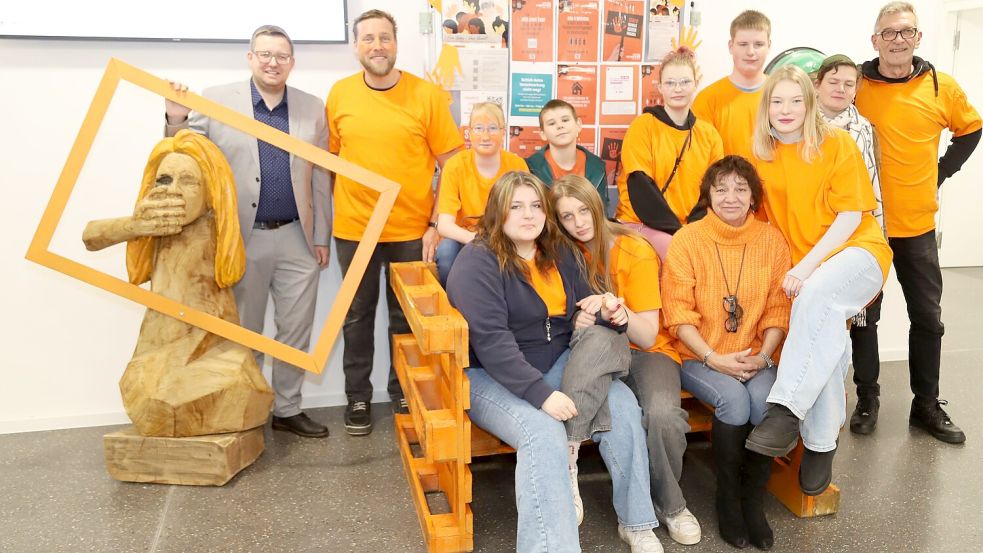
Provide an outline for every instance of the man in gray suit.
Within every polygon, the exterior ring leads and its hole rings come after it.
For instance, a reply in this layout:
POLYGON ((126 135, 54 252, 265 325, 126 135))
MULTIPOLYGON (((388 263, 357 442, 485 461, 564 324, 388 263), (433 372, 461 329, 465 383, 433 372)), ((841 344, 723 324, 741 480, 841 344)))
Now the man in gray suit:
MULTIPOLYGON (((174 102, 166 101, 166 133, 169 137, 184 127, 208 136, 224 153, 233 171, 237 189, 239 218, 246 250, 247 263, 244 277, 233 287, 242 326, 262 333, 268 299, 272 293, 277 341, 302 350, 308 349, 313 324, 319 271, 328 264, 331 221, 330 175, 322 168, 235 129, 208 118, 174 102)), ((294 62, 292 41, 282 28, 266 25, 254 31, 246 57, 253 76, 249 80, 206 89, 203 96, 323 149, 327 147, 327 127, 322 100, 285 84, 294 62)), ((271 381, 275 394, 272 428, 308 437, 326 437, 329 430, 300 411, 304 370, 274 358, 271 381)), ((172 83, 177 91, 186 91, 184 84, 172 83)), ((257 360, 262 367, 262 354, 257 352, 257 360)))

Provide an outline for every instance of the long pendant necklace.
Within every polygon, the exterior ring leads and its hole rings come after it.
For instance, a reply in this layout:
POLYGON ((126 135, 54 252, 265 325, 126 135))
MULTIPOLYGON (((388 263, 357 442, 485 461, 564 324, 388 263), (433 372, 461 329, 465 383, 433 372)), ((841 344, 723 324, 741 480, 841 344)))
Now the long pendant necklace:
POLYGON ((743 310, 738 301, 737 295, 741 280, 745 258, 747 244, 744 244, 736 287, 732 293, 729 284, 722 260, 718 244, 714 243, 716 252, 728 295, 723 298, 723 307, 728 315, 725 321, 725 330, 732 333, 737 331, 743 315, 743 310))

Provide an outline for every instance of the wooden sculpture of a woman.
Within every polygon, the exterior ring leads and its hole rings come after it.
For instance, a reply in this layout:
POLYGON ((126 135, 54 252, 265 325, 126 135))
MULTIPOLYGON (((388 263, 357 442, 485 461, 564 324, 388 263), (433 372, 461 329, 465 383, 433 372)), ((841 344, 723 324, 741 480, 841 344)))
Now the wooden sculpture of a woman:
MULTIPOLYGON (((127 241, 126 263, 130 282, 139 285, 149 280, 151 291, 216 317, 238 324, 239 320, 231 286, 241 278, 245 265, 244 247, 238 223, 235 184, 230 167, 219 149, 209 139, 190 131, 180 131, 176 136, 162 140, 153 150, 146 166, 133 216, 89 222, 82 236, 88 250, 96 250, 127 241)), ((141 327, 135 351, 120 381, 124 405, 137 430, 144 436, 182 437, 241 431, 262 425, 267 419, 274 394, 257 366, 252 350, 148 308, 141 327)))

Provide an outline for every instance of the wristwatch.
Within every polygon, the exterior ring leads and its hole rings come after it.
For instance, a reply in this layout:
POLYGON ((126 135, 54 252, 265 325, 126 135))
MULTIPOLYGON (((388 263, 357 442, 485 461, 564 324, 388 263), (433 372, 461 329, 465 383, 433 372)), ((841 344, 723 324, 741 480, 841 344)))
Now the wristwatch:
POLYGON ((764 360, 766 364, 766 368, 770 369, 775 367, 775 364, 773 360, 767 355, 762 352, 759 352, 758 356, 764 360))

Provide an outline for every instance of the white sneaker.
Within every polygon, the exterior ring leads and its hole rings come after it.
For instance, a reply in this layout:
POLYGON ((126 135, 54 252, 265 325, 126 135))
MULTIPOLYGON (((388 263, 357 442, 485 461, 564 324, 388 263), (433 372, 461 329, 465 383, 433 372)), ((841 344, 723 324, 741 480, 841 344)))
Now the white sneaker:
POLYGON ((665 520, 665 525, 671 538, 678 543, 685 545, 692 545, 698 543, 701 539, 701 527, 695 516, 686 508, 674 517, 670 517, 665 520))
POLYGON ((579 489, 578 474, 578 468, 575 464, 569 467, 569 472, 574 506, 576 515, 577 525, 581 525, 584 519, 584 508, 579 489))
POLYGON ((634 531, 628 530, 619 524, 618 531, 620 538, 630 545, 631 553, 664 553, 663 546, 655 534, 652 529, 634 531))

